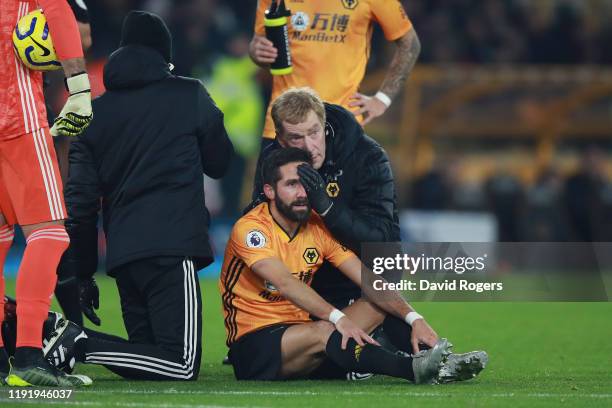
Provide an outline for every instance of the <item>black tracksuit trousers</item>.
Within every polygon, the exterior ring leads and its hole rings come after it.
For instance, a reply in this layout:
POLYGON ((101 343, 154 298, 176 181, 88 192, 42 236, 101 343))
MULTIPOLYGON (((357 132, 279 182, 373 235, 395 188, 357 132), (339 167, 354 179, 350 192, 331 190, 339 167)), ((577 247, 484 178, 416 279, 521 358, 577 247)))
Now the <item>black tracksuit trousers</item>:
POLYGON ((193 261, 187 257, 156 257, 136 261, 120 266, 112 271, 118 287, 124 321, 129 340, 86 329, 88 336, 85 351, 85 363, 101 364, 113 372, 125 378, 139 380, 196 380, 199 373, 201 356, 202 312, 200 287, 193 261))

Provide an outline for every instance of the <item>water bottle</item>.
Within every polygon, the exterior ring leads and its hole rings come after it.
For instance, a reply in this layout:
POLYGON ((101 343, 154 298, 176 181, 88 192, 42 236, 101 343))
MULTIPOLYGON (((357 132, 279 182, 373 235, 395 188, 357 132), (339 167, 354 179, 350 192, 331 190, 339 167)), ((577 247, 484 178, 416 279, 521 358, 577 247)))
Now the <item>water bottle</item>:
POLYGON ((292 65, 288 31, 288 19, 291 14, 289 10, 286 9, 284 0, 280 0, 278 6, 276 0, 272 0, 270 8, 265 11, 264 22, 266 36, 273 44, 278 51, 276 60, 271 64, 270 71, 272 75, 287 75, 292 73, 292 65))

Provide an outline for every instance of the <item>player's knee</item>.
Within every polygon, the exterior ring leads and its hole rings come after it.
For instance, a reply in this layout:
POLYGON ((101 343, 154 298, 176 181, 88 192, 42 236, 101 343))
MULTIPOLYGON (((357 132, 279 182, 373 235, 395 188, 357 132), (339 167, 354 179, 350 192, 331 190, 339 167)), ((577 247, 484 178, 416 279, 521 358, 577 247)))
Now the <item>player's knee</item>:
POLYGON ((61 254, 69 247, 70 240, 65 228, 62 224, 54 224, 44 223, 47 224, 39 228, 33 228, 26 233, 26 245, 30 246, 36 243, 43 243, 47 246, 51 246, 61 254))

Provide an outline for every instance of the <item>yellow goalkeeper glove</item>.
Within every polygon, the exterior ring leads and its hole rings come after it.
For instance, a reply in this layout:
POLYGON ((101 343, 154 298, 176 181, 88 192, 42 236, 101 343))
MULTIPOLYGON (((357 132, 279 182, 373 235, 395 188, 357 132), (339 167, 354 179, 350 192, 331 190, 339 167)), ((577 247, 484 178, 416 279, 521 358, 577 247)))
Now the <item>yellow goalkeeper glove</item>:
POLYGON ((77 136, 89 125, 92 119, 91 93, 90 84, 87 73, 83 72, 66 79, 66 86, 69 93, 69 96, 62 110, 55 120, 51 130, 52 136, 77 136))

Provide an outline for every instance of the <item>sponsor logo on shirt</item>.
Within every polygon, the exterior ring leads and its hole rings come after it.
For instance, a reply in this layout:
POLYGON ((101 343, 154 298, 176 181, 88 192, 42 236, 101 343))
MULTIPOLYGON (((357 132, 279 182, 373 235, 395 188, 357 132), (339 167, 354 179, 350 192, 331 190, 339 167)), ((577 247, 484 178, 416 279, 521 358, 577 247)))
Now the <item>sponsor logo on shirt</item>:
POLYGON ((310 24, 310 17, 306 13, 300 14, 297 12, 292 19, 292 24, 295 29, 292 34, 292 39, 300 41, 308 41, 332 43, 345 43, 347 34, 346 34, 350 21, 350 15, 346 14, 328 13, 315 13, 310 24), (304 20, 304 15, 308 19, 304 20))

